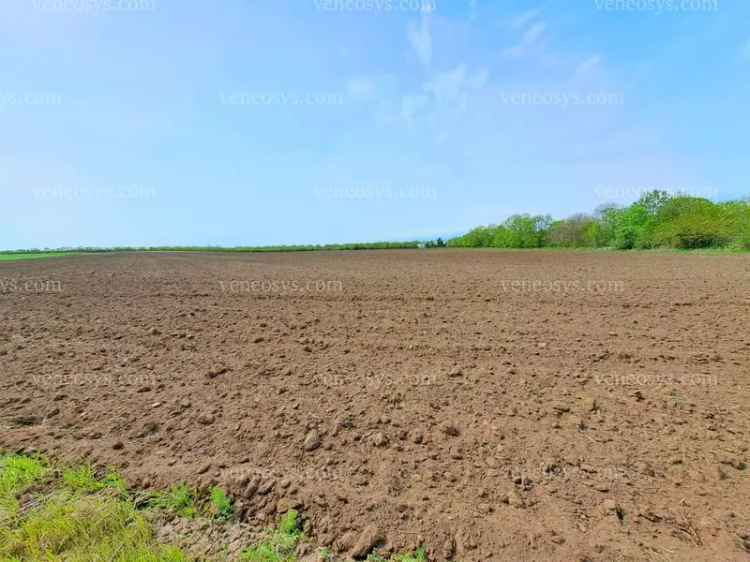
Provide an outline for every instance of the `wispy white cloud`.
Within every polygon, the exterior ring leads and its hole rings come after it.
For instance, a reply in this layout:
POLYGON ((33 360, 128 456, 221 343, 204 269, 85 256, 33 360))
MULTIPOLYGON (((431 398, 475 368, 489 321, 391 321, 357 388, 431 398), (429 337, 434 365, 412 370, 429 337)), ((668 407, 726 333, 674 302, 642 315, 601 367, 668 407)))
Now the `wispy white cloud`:
POLYGON ((513 19, 511 23, 511 27, 515 29, 520 29, 525 27, 528 23, 537 18, 540 13, 539 9, 533 9, 525 12, 519 15, 513 19))
POLYGON ((489 77, 489 73, 485 68, 473 74, 469 74, 465 65, 461 64, 446 72, 436 74, 431 81, 427 82, 423 87, 425 91, 431 93, 436 101, 440 103, 455 103, 461 109, 465 109, 468 96, 470 93, 481 89, 485 86, 489 77))
POLYGON ((398 118, 386 120, 392 124, 400 123, 412 128, 418 125, 428 123, 438 128, 441 122, 467 110, 471 96, 481 91, 487 85, 489 78, 489 72, 485 69, 480 69, 475 72, 470 72, 464 64, 460 64, 450 70, 433 74, 431 78, 423 83, 419 92, 401 95, 398 118))
POLYGON ((576 67, 575 74, 577 76, 583 76, 589 74, 599 68, 602 62, 602 57, 598 54, 594 54, 583 61, 576 67))
POLYGON ((468 107, 468 94, 465 90, 466 72, 465 66, 461 65, 452 70, 444 73, 438 74, 431 82, 425 85, 425 90, 431 93, 436 104, 443 108, 450 108, 461 113, 465 112, 468 107))
POLYGON ((517 57, 523 55, 540 42, 547 27, 546 21, 533 21, 533 19, 526 19, 523 24, 527 26, 519 42, 512 47, 507 48, 504 52, 506 56, 517 57))
POLYGON ((415 52, 420 62, 425 66, 430 66, 432 58, 431 10, 426 10, 422 12, 419 24, 412 22, 408 25, 407 32, 407 38, 412 48, 415 52))
POLYGON ((462 113, 468 109, 470 97, 485 87, 489 78, 489 73, 485 68, 473 73, 469 72, 465 64, 461 64, 450 70, 437 73, 429 80, 422 85, 423 94, 405 97, 406 102, 405 106, 409 111, 402 114, 410 125, 414 124, 416 116, 421 113, 432 116, 434 122, 440 122, 439 116, 446 117, 451 114, 462 113))
POLYGON ((466 66, 462 64, 449 71, 436 74, 432 80, 424 85, 424 90, 433 94, 434 98, 440 102, 455 100, 460 96, 466 77, 466 66))

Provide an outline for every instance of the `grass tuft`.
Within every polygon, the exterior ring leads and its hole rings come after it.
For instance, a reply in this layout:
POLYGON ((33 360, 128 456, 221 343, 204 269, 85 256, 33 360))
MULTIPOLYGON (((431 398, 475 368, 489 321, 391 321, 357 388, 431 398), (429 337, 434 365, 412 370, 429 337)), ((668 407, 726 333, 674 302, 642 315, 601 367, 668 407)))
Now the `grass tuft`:
POLYGON ((172 487, 165 492, 158 492, 148 502, 149 507, 169 511, 180 517, 193 518, 197 516, 197 510, 195 506, 195 493, 185 484, 179 484, 172 487))
POLYGON ((232 501, 221 488, 215 486, 210 489, 210 497, 209 514, 215 519, 222 521, 226 521, 232 518, 234 513, 234 507, 232 501))
POLYGON ((267 539, 257 545, 242 552, 240 558, 241 562, 296 562, 297 559, 294 554, 296 548, 303 536, 299 522, 298 512, 292 509, 281 518, 277 529, 269 531, 267 539))

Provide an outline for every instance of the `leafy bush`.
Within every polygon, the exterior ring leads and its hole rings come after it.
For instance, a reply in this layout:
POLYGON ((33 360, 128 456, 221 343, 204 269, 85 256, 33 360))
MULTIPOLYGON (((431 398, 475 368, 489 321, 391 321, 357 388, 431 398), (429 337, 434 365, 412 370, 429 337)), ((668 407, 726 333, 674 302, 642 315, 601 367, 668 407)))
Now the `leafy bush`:
POLYGON ((740 201, 734 201, 720 204, 720 210, 728 233, 731 240, 729 246, 735 249, 750 249, 750 198, 740 201))
POLYGON ((695 248, 718 247, 726 245, 731 239, 730 226, 727 221, 719 206, 705 199, 686 197, 675 197, 666 203, 660 210, 658 216, 658 224, 654 230, 653 239, 656 245, 688 249, 695 248))

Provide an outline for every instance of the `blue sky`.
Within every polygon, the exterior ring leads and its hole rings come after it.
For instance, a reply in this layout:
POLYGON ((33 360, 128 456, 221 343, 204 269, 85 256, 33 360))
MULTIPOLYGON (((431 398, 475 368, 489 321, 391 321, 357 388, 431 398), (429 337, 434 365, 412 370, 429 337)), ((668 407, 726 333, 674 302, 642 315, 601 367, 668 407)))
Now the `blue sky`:
POLYGON ((747 132, 750 128, 750 3, 740 0, 626 0, 556 1, 422 0, 357 0, 4 0, 0 29, 0 182, 4 211, 0 227, 0 248, 182 244, 247 245, 409 239, 460 232, 478 224, 495 223, 518 211, 562 216, 592 209, 608 201, 628 203, 643 189, 657 188, 722 198, 749 195, 747 132))

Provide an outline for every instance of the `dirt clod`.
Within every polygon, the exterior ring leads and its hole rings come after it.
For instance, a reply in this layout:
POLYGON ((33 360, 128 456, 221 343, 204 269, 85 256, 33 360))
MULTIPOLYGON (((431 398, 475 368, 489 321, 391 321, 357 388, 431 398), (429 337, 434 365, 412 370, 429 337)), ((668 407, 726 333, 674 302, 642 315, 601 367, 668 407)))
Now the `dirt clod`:
POLYGON ((384 536, 381 530, 375 525, 369 525, 363 530, 351 552, 351 556, 356 559, 366 557, 378 543, 384 540, 384 536))
POLYGON ((304 440, 303 446, 304 450, 309 452, 313 451, 317 449, 321 446, 322 441, 319 432, 316 430, 311 430, 306 436, 304 440))

